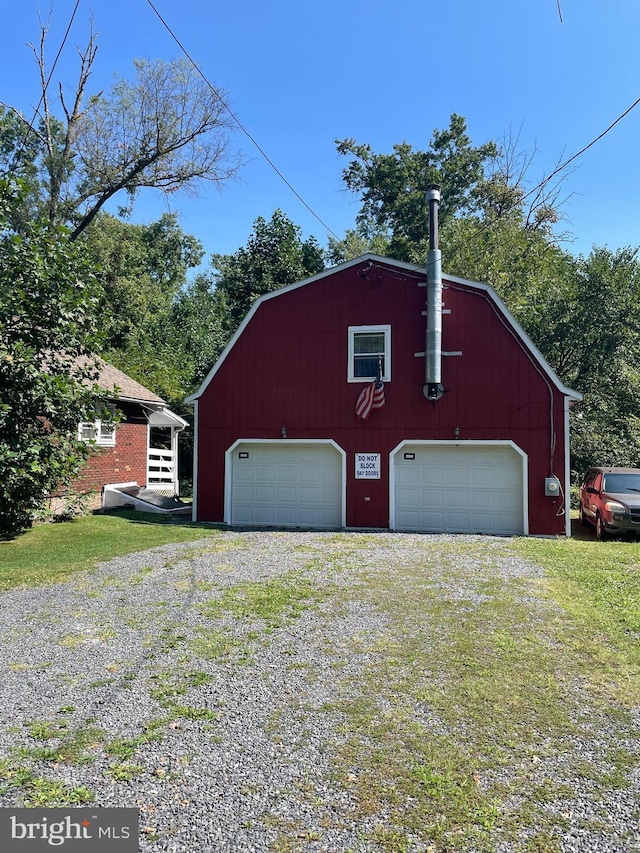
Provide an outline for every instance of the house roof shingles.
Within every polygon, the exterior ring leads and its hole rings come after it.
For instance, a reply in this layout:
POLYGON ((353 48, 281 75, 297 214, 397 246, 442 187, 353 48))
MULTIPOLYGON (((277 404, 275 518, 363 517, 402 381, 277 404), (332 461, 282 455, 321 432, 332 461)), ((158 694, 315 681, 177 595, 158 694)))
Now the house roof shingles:
POLYGON ((104 362, 100 361, 100 374, 97 381, 100 388, 110 393, 114 392, 118 398, 129 399, 143 402, 164 403, 163 399, 124 373, 113 366, 104 362))
MULTIPOLYGON (((99 375, 96 381, 99 387, 116 398, 157 404, 165 404, 164 400, 117 368, 98 357, 94 357, 99 369, 99 375)), ((75 361, 87 363, 88 359, 81 358, 75 361)))

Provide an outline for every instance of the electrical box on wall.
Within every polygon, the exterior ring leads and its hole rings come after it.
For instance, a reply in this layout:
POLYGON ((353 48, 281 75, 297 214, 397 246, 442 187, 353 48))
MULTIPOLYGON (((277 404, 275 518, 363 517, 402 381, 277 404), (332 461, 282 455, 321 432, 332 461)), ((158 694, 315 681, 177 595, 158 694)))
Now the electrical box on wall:
POLYGON ((560 480, 556 477, 546 477, 545 480, 545 496, 550 496, 555 497, 559 496, 560 492, 560 480))

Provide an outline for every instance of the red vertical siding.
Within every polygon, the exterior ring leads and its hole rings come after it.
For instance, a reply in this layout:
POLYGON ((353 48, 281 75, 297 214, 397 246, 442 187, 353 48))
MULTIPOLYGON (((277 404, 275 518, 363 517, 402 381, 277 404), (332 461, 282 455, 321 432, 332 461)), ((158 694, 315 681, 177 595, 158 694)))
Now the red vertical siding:
POLYGON ((423 397, 424 359, 413 354, 425 350, 425 287, 399 269, 388 274, 375 268, 366 279, 357 274, 362 267, 353 266, 262 302, 199 400, 198 517, 202 520, 223 520, 224 452, 239 438, 280 439, 282 426, 286 426, 288 438, 333 438, 347 453, 347 526, 386 527, 389 521, 389 452, 404 439, 453 439, 456 426, 462 439, 512 439, 529 457, 529 527, 532 534, 563 534, 565 521, 557 514, 559 501, 544 497, 544 478, 552 473, 564 481, 564 399, 507 326, 484 291, 445 281, 444 304, 452 312, 443 316, 443 351, 462 351, 462 356, 443 356, 442 376, 446 393, 434 405, 423 397), (386 405, 363 422, 355 417, 355 403, 364 384, 347 382, 348 326, 390 324, 392 331, 392 380, 385 385, 386 405), (354 455, 358 452, 381 453, 381 480, 355 480, 354 455), (551 403, 555 430, 555 453, 551 460, 551 403))

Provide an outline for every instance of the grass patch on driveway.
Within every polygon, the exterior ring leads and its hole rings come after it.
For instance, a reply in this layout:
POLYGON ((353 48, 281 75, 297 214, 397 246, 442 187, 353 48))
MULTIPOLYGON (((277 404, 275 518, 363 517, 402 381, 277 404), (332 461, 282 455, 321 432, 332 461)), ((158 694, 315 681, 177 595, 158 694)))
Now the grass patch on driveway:
POLYGON ((640 545, 634 542, 593 542, 570 539, 563 540, 519 539, 512 542, 514 552, 544 568, 548 592, 571 618, 573 636, 565 633, 565 642, 581 647, 581 656, 591 672, 591 681, 629 707, 640 706, 640 545))
MULTIPOLYGON (((452 853, 494 851, 501 843, 505 849, 543 853, 559 851, 569 828, 588 834, 602 830, 597 813, 606 814, 608 801, 629 786, 640 762, 638 736, 626 711, 636 703, 640 681, 630 629, 638 605, 614 549, 598 556, 599 543, 549 542, 530 540, 442 543, 425 539, 423 558, 413 563, 362 571, 359 575, 365 599, 386 617, 384 633, 367 648, 371 659, 357 692, 349 682, 329 708, 345 716, 345 741, 338 750, 336 767, 340 784, 352 794, 356 817, 370 840, 389 853, 424 850, 452 853), (516 555, 546 569, 545 575, 519 570, 516 555), (590 807, 576 813, 575 796, 586 797, 590 807)), ((622 563, 630 568, 634 561, 634 552, 622 550, 622 563)))
POLYGON ((208 537, 218 537, 222 534, 214 526, 184 522, 177 523, 156 514, 123 512, 118 514, 85 516, 72 521, 56 524, 40 524, 12 540, 0 542, 0 592, 18 586, 29 586, 65 580, 71 573, 92 568, 98 562, 160 545, 192 541, 208 537))

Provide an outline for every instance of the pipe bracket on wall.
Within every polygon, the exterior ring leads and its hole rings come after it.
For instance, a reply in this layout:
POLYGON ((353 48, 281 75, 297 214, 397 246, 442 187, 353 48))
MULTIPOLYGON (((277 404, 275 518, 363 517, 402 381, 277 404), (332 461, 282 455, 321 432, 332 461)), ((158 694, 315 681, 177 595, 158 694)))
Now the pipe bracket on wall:
POLYGON ((434 401, 434 402, 440 399, 444 392, 444 388, 442 384, 438 383, 426 383, 423 387, 423 393, 427 400, 434 401))

